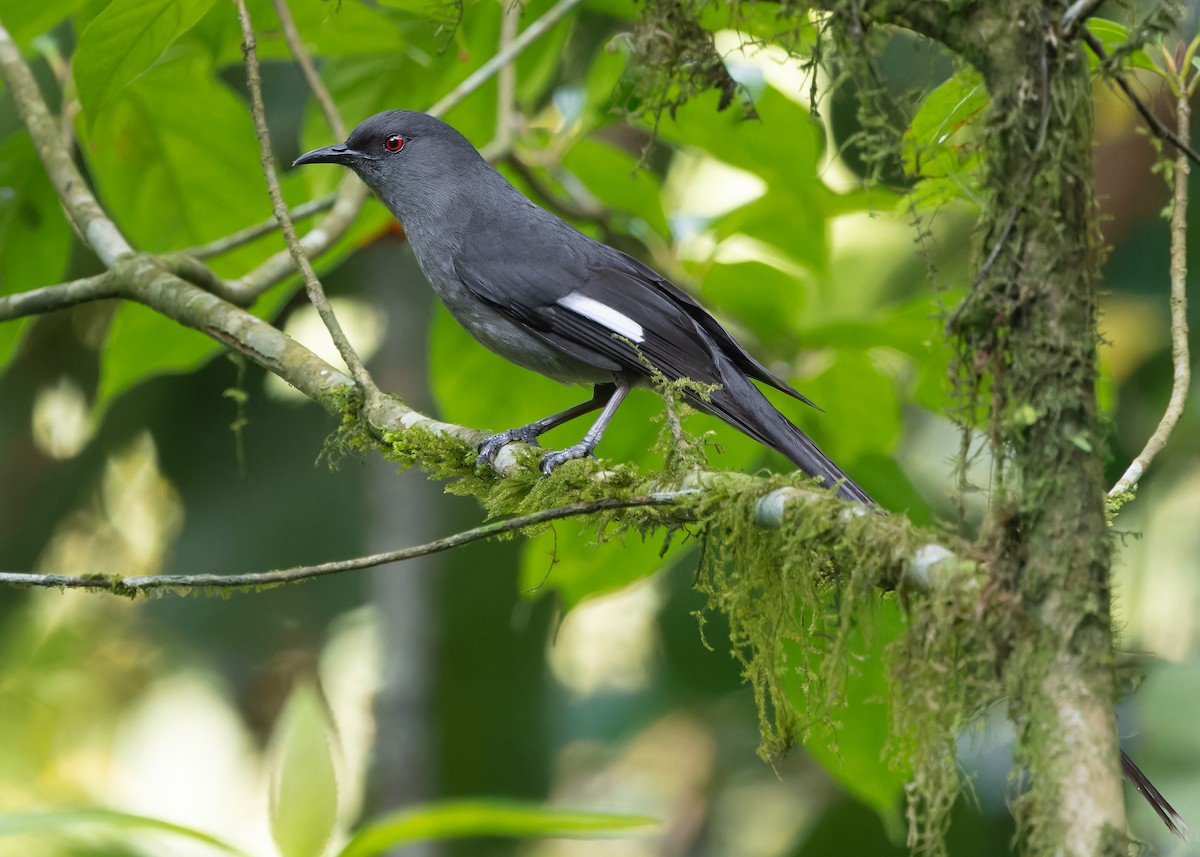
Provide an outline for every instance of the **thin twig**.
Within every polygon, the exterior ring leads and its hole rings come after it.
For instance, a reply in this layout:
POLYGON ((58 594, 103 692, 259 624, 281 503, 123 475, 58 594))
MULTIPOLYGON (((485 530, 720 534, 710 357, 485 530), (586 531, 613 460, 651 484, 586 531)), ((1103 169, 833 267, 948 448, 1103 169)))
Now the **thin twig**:
POLYGON ((226 575, 210 574, 113 577, 98 575, 73 575, 0 572, 0 584, 32 587, 82 589, 132 596, 163 590, 185 593, 232 588, 253 588, 291 583, 394 563, 442 552, 481 540, 518 532, 526 528, 562 519, 632 508, 675 505, 681 496, 677 491, 627 499, 609 498, 580 502, 493 522, 422 545, 351 559, 268 572, 226 575))
MULTIPOLYGON (((1111 498, 1124 494, 1134 488, 1146 470, 1168 441, 1183 413, 1190 383, 1190 362, 1188 336, 1186 284, 1187 278, 1187 217, 1189 161, 1183 150, 1178 151, 1174 171, 1174 192, 1171 222, 1171 295, 1170 299, 1173 373, 1171 393, 1167 407, 1158 425, 1142 449, 1107 495, 1111 498)), ((1176 121, 1179 135, 1186 146, 1190 136, 1190 108, 1186 87, 1180 87, 1181 91, 1176 100, 1176 121)))
MULTIPOLYGON (((506 149, 511 148, 517 114, 516 107, 516 64, 510 62, 500 69, 497 76, 497 117, 494 143, 506 149)), ((503 0, 504 6, 499 39, 498 53, 502 53, 509 49, 518 32, 522 8, 520 0, 503 0)))
MULTIPOLYGON (((197 245, 178 252, 201 260, 229 252, 275 231, 278 227, 278 222, 273 216, 266 220, 202 245, 197 245)), ((334 192, 289 209, 289 215, 293 222, 304 219, 327 210, 334 206, 337 196, 334 192)))
POLYGON ((294 58, 301 69, 302 73, 320 108, 329 127, 337 139, 342 140, 346 138, 346 130, 335 102, 321 79, 305 49, 286 0, 272 0, 281 23, 285 39, 294 58))
POLYGON ((1068 38, 1072 36, 1076 28, 1086 24, 1087 20, 1096 13, 1105 0, 1076 0, 1062 15, 1060 29, 1063 35, 1068 38))
MULTIPOLYGON (((324 253, 344 236, 354 222, 368 194, 366 186, 351 172, 343 179, 335 196, 332 208, 327 216, 320 221, 299 240, 307 258, 314 258, 324 253)), ((245 275, 229 283, 241 296, 237 303, 244 305, 251 304, 260 295, 296 272, 297 266, 289 249, 284 249, 273 255, 245 275)))
POLYGON ((426 111, 431 115, 440 117, 456 106, 500 70, 511 62, 533 42, 583 1, 581 0, 561 0, 537 20, 532 23, 504 50, 499 51, 453 90, 426 111))
POLYGON ((111 271, 62 284, 47 286, 0 297, 0 322, 36 315, 40 315, 93 301, 119 297, 119 287, 111 271))
MULTIPOLYGON (((1180 152, 1184 154, 1194 163, 1200 166, 1200 155, 1195 152, 1186 141, 1155 117, 1147 105, 1133 90, 1124 74, 1113 69, 1111 76, 1142 118, 1151 131, 1156 136, 1168 142, 1180 152)), ((1100 39, 1085 28, 1081 32, 1084 41, 1102 63, 1109 58, 1100 39)))
POLYGON ((244 0, 235 0, 243 36, 243 52, 247 73, 247 84, 251 99, 251 110, 260 147, 261 163, 274 211, 295 264, 300 271, 310 300, 317 310, 355 381, 368 393, 378 392, 363 364, 346 337, 327 300, 322 287, 298 238, 279 185, 266 120, 253 26, 244 0))

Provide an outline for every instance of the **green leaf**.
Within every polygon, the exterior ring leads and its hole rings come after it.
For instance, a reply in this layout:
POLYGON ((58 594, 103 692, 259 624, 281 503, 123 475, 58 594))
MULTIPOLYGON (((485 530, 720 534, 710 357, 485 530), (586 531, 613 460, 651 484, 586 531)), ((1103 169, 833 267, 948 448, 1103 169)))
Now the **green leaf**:
POLYGON ((105 202, 134 244, 150 252, 170 251, 216 238, 270 216, 270 206, 260 169, 254 129, 244 103, 215 78, 209 58, 195 49, 160 64, 131 85, 96 121, 83 146, 105 202))
POLYGON ((18 44, 23 48, 35 37, 51 30, 69 15, 73 14, 82 0, 40 0, 40 2, 30 2, 10 3, 5 5, 3 17, 4 24, 18 44))
MULTIPOLYGON (((62 211, 57 194, 41 165, 28 135, 17 132, 0 142, 0 294, 8 294, 51 284, 62 277, 69 261, 72 233, 62 211)), ((20 319, 0 324, 0 371, 4 368, 15 353, 28 320, 20 319)))
POLYGON ((0 837, 21 835, 42 834, 58 836, 73 835, 92 829, 104 832, 142 831, 171 834, 194 840, 235 857, 248 857, 245 852, 206 833, 159 819, 94 808, 72 810, 0 814, 0 837))
POLYGON ((369 824, 358 832, 340 853, 338 857, 372 857, 397 847, 416 842, 452 838, 488 836, 589 839, 613 836, 648 829, 657 823, 654 819, 644 816, 566 810, 529 803, 498 800, 464 800, 409 808, 369 824))
POLYGON ((78 95, 89 123, 94 122, 104 108, 127 86, 150 68, 176 40, 196 23, 212 4, 214 0, 114 0, 82 31, 72 64, 78 95))
POLYGON ((921 178, 908 196, 897 203, 897 209, 905 212, 910 205, 920 210, 931 210, 960 197, 978 202, 980 197, 978 176, 982 161, 977 142, 976 130, 985 115, 990 99, 981 74, 971 67, 959 72, 929 93, 924 99, 903 139, 902 152, 905 168, 910 175, 921 178))
POLYGON ((319 857, 326 852, 337 823, 338 801, 338 786, 333 755, 334 732, 325 708, 314 686, 303 682, 293 690, 276 725, 273 737, 270 801, 270 822, 272 836, 282 857, 319 857))
POLYGON ((660 532, 645 540, 632 532, 622 539, 597 542, 598 535, 594 526, 585 525, 581 528, 578 522, 565 521, 555 525, 553 531, 525 541, 520 566, 520 582, 523 592, 535 598, 540 597, 550 588, 560 593, 563 611, 569 611, 586 598, 618 590, 635 581, 651 575, 678 560, 683 554, 677 549, 661 557, 664 534, 660 532))
MULTIPOLYGON (((563 158, 562 165, 579 179, 597 199, 614 212, 619 220, 631 220, 648 226, 665 239, 670 236, 662 201, 660 184, 656 175, 645 169, 637 169, 637 157, 627 151, 605 143, 585 138, 573 145, 563 158)), ((637 232, 636 224, 632 229, 619 224, 627 232, 637 232)))
MULTIPOLYGON (((902 633, 905 620, 894 599, 885 598, 869 617, 849 631, 848 650, 849 671, 845 678, 842 697, 824 707, 821 718, 810 730, 804 742, 806 748, 847 791, 873 808, 892 832, 903 830, 900 816, 901 802, 909 772, 889 766, 886 753, 891 731, 891 718, 888 702, 892 694, 885 656, 886 647, 902 633)), ((794 669, 798 663, 808 663, 807 669, 820 669, 820 653, 815 663, 800 651, 807 643, 785 640, 783 682, 785 693, 797 712, 809 711, 817 703, 806 698, 809 681, 806 668, 794 669)))
POLYGON ((454 24, 459 21, 462 9, 461 3, 453 0, 376 0, 381 7, 395 9, 428 18, 440 24, 454 24))
POLYGON ((194 371, 218 353, 222 347, 212 339, 138 303, 124 302, 114 313, 107 342, 101 354, 101 373, 95 406, 98 412, 105 408, 124 391, 154 375, 194 371))
MULTIPOLYGON (((1111 55, 1124 50, 1129 40, 1129 30, 1119 23, 1111 20, 1092 17, 1086 23, 1087 30, 1101 41, 1107 54, 1111 55)), ((1162 75, 1163 71, 1153 62, 1142 48, 1128 54, 1124 59, 1124 64, 1129 67, 1146 69, 1162 75)), ((1093 68, 1099 63, 1094 53, 1087 51, 1089 63, 1093 68)))

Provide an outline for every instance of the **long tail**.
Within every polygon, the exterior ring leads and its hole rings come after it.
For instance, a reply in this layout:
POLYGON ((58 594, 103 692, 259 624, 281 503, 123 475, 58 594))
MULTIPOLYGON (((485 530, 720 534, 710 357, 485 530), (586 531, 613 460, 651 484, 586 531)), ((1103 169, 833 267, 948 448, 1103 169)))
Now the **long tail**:
POLYGON ((708 402, 690 401, 698 408, 719 417, 745 434, 783 454, 805 473, 822 479, 827 486, 837 486, 839 496, 870 506, 875 505, 873 499, 843 471, 806 435, 774 407, 761 392, 733 363, 721 356, 717 360, 721 376, 721 387, 712 394, 708 402))
POLYGON ((1122 750, 1121 755, 1122 772, 1142 795, 1159 816, 1170 831, 1182 839, 1187 839, 1192 833, 1190 827, 1126 753, 1122 750))

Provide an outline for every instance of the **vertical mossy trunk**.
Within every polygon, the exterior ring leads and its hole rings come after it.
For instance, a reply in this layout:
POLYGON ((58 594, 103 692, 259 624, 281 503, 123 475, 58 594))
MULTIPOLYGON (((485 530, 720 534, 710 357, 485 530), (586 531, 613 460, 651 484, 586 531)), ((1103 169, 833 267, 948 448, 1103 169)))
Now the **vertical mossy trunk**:
POLYGON ((960 312, 957 325, 965 390, 986 406, 988 431, 996 458, 992 514, 994 603, 1011 614, 1002 639, 1004 682, 1018 731, 1018 763, 1027 770, 1029 787, 1020 804, 1030 852, 1087 855, 1124 852, 1124 811, 1113 710, 1116 694, 1110 614, 1109 557, 1095 385, 1097 372, 1096 293, 1101 256, 1092 174, 1092 96, 1084 50, 1078 40, 1064 40, 1055 27, 1062 4, 1035 0, 994 0, 978 7, 960 49, 984 74, 992 99, 985 149, 990 202, 976 287, 960 312))

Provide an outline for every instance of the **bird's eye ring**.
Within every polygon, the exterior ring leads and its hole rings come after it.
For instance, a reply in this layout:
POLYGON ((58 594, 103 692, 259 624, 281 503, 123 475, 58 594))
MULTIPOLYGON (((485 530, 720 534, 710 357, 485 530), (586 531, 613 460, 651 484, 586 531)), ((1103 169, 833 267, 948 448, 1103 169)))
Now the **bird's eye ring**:
POLYGON ((405 141, 403 137, 399 135, 393 134, 386 138, 384 145, 389 152, 398 152, 403 148, 405 141))

